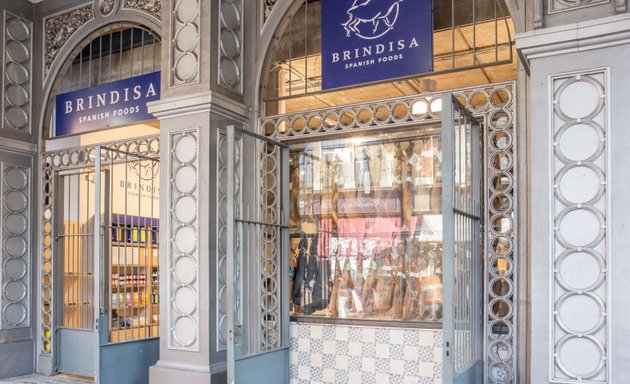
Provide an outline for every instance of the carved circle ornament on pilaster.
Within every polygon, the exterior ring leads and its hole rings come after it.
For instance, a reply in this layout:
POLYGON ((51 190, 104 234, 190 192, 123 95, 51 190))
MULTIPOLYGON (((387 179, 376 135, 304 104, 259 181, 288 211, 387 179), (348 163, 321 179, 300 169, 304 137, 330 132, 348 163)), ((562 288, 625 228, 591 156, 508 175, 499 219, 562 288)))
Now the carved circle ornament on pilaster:
POLYGON ((219 80, 221 85, 238 93, 242 93, 242 47, 243 32, 242 13, 243 7, 242 0, 222 0, 220 4, 220 37, 219 80))
POLYGON ((162 0, 126 0, 124 4, 124 8, 130 8, 140 10, 148 13, 160 20, 162 19, 162 0))
POLYGON ((5 35, 3 60, 4 76, 4 98, 2 103, 4 120, 1 126, 5 129, 26 133, 31 133, 32 55, 32 23, 5 11, 4 15, 5 35))
POLYGON ((172 2, 173 6, 172 10, 171 27, 171 51, 170 60, 171 66, 170 83, 171 87, 195 83, 199 82, 200 48, 200 36, 199 32, 200 24, 200 5, 199 0, 178 0, 172 2))
POLYGON ((82 26, 94 17, 92 4, 87 4, 58 15, 48 17, 44 20, 45 30, 45 48, 44 52, 45 74, 47 74, 54 60, 61 49, 72 35, 82 26))
POLYGON ((553 159, 552 212, 554 216, 552 232, 553 236, 553 286, 551 311, 553 318, 550 352, 553 360, 552 379, 564 382, 579 382, 606 383, 608 378, 609 310, 607 291, 609 262, 607 213, 608 185, 606 170, 608 161, 607 138, 607 100, 606 96, 607 72, 601 71, 592 73, 561 75, 552 79, 553 95, 552 138, 553 159))
POLYGON ((171 150, 170 157, 171 166, 168 172, 170 180, 168 193, 171 204, 168 227, 170 238, 167 257, 169 272, 169 286, 168 327, 169 331, 168 348, 173 349, 199 351, 199 256, 198 203, 198 170, 199 162, 198 129, 171 133, 169 146, 171 150))
POLYGON ((3 202, 2 211, 2 257, 0 258, 2 275, 0 281, 2 281, 2 291, 0 329, 29 327, 29 317, 30 297, 29 293, 30 277, 29 269, 30 261, 30 219, 31 215, 30 204, 30 168, 21 167, 2 162, 1 166, 2 170, 2 198, 3 202))

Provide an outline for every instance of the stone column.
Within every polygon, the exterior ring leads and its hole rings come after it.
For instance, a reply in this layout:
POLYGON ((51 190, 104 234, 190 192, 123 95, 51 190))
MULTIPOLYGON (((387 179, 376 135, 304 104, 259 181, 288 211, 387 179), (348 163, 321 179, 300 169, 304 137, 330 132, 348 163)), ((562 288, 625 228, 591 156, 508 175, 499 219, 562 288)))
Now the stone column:
POLYGON ((531 227, 529 231, 531 282, 530 381, 534 383, 560 382, 567 383, 591 382, 604 383, 624 382, 630 373, 630 352, 626 346, 630 336, 630 298, 627 294, 627 277, 630 273, 630 259, 624 256, 630 247, 630 238, 627 234, 630 212, 626 196, 630 181, 630 168, 627 154, 630 149, 630 132, 627 128, 630 117, 627 101, 630 97, 630 66, 627 59, 630 48, 630 15, 624 14, 517 35, 517 45, 526 59, 530 72, 530 133, 528 148, 530 186, 528 190, 531 227))
POLYGON ((161 169, 160 316, 160 360, 150 370, 151 384, 184 382, 188 384, 226 382, 226 356, 221 329, 226 303, 221 301, 220 250, 220 233, 219 192, 220 132, 230 125, 244 127, 251 111, 244 104, 244 66, 246 46, 243 41, 245 23, 255 15, 255 6, 244 13, 243 0, 164 0, 163 4, 162 99, 150 105, 149 110, 160 120, 161 142, 161 169))

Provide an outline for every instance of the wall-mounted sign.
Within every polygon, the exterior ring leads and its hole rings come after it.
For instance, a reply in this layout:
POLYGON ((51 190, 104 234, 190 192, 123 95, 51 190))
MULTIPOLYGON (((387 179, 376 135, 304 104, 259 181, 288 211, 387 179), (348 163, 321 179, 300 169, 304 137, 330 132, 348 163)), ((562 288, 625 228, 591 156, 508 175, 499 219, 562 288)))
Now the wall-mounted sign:
POLYGON ((322 90, 360 84, 430 72, 433 68, 433 35, 432 0, 322 0, 322 90))
POLYGON ((55 122, 55 136, 60 136, 86 132, 100 129, 125 125, 153 119, 152 115, 148 113, 146 103, 160 99, 160 71, 147 74, 62 94, 56 95, 55 122))

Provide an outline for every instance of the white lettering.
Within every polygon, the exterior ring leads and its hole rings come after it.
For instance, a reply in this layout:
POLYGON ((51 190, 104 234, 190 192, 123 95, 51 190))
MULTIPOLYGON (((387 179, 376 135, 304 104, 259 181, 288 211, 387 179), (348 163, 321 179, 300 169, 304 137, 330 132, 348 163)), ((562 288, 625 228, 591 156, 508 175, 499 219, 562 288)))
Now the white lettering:
POLYGON ((141 87, 142 86, 138 85, 134 87, 133 91, 134 95, 133 99, 136 100, 138 100, 141 96, 141 87))
POLYGON ((153 83, 149 83, 149 86, 146 94, 146 98, 152 97, 157 95, 156 91, 155 91, 153 83))
POLYGON ((339 61, 339 53, 333 53, 332 56, 332 62, 335 63, 339 61))
POLYGON ((97 107, 104 106, 106 105, 106 93, 102 93, 97 95, 97 107))
POLYGON ((110 104, 117 104, 119 101, 120 95, 118 91, 111 91, 110 94, 110 104))
POLYGON ((376 54, 380 54, 384 52, 385 50, 385 46, 382 44, 377 44, 376 47, 376 54))
POLYGON ((81 98, 76 100, 76 110, 79 111, 83 111, 84 109, 83 104, 84 100, 81 98))
POLYGON ((410 44, 409 43, 409 48, 412 48, 419 47, 419 45, 416 39, 417 38, 412 38, 412 40, 410 44))
POLYGON ((73 110, 72 105, 72 101, 66 101, 65 104, 65 114, 71 113, 73 110))

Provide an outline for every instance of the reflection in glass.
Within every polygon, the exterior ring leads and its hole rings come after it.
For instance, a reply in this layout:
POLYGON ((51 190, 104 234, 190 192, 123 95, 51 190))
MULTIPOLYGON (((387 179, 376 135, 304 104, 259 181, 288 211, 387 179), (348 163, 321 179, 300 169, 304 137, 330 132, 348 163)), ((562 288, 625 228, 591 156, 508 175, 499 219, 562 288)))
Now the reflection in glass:
POLYGON ((429 127, 417 130, 320 142, 292 146, 290 160, 290 218, 291 232, 290 289, 291 311, 293 315, 336 318, 439 321, 442 317, 442 236, 441 137, 438 129, 429 127))

